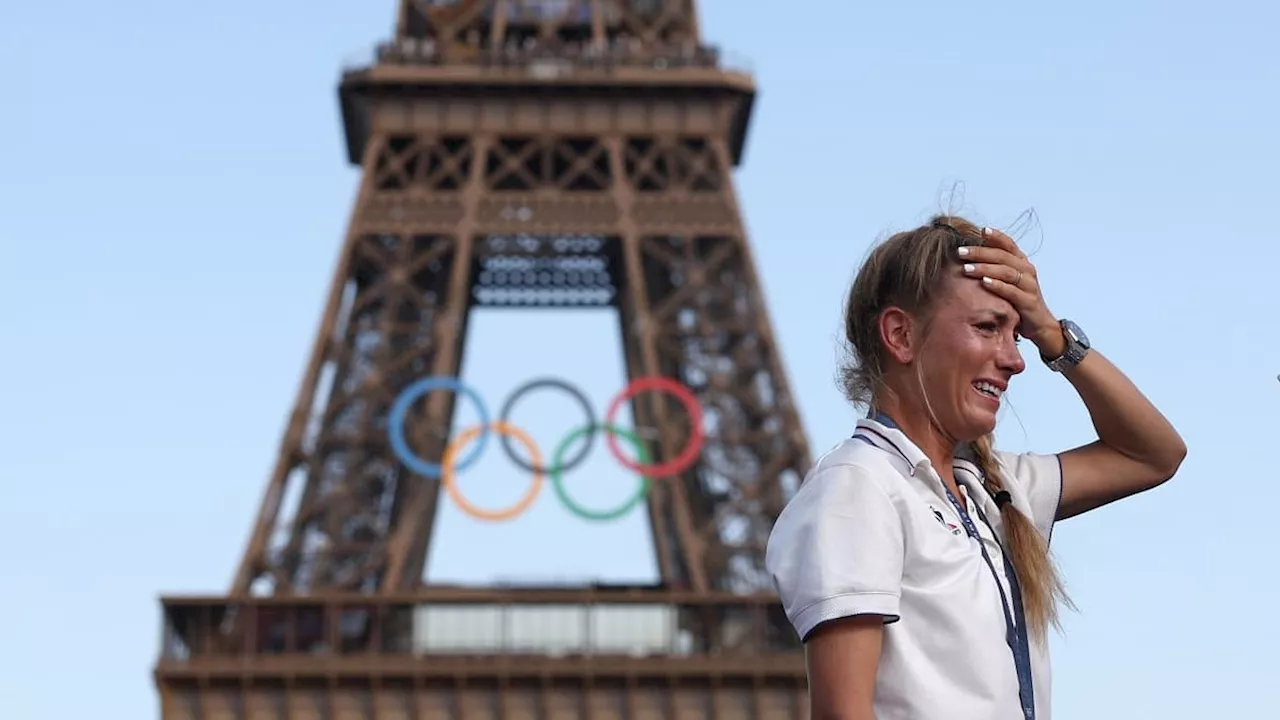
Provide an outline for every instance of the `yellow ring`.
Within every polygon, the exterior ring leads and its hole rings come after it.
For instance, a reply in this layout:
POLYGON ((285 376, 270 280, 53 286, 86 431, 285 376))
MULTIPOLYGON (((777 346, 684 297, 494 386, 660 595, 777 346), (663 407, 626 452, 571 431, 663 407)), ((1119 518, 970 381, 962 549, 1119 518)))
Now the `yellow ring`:
MULTIPOLYGON (((446 445, 442 459, 441 483, 445 491, 464 513, 477 519, 492 522, 511 520, 527 511, 536 499, 543 485, 544 475, 540 472, 534 472, 531 486, 524 496, 511 507, 498 510, 489 510, 475 506, 462 495, 454 483, 455 457, 458 451, 482 432, 483 426, 478 425, 467 429, 446 445)), ((534 468, 540 467, 542 458, 534 441, 523 431, 512 425, 499 421, 491 424, 490 429, 498 434, 513 437, 526 447, 530 455, 531 463, 534 468)))

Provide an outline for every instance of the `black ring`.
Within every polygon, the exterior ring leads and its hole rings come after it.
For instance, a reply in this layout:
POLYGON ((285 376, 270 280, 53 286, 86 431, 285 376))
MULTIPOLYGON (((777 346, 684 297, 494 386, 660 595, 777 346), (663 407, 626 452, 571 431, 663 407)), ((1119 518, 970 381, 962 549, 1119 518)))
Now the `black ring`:
MULTIPOLYGON (((572 396, 583 408, 587 417, 587 424, 591 429, 586 433, 584 445, 577 454, 560 467, 560 472, 566 472, 577 466, 586 459, 599 428, 589 400, 582 392, 565 381, 554 378, 540 378, 528 382, 516 389, 505 402, 499 414, 499 422, 507 423, 515 402, 524 394, 532 390, 543 387, 549 387, 562 390, 572 396)), ((512 438, 504 434, 500 435, 502 447, 508 456, 514 463, 531 472, 545 474, 551 472, 550 468, 540 467, 527 463, 517 455, 512 446, 512 438)))

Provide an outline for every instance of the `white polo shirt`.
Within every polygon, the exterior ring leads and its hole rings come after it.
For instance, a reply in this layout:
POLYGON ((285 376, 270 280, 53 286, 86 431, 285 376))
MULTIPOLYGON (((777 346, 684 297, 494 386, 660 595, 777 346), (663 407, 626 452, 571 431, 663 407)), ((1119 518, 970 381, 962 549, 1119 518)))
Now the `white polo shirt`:
MULTIPOLYGON (((1008 629, 1006 604, 1013 601, 1001 545, 1004 535, 998 507, 981 483, 979 467, 961 456, 953 461, 957 483, 981 542, 970 537, 942 482, 923 452, 897 429, 866 418, 858 422, 856 434, 821 457, 778 518, 768 542, 766 561, 789 619, 803 640, 821 622, 863 614, 884 615, 886 626, 876 683, 875 710, 877 720, 1024 720, 1013 652, 1007 639, 1008 629)), ((1061 466, 1057 455, 996 453, 1013 503, 1028 516, 1048 543, 1061 495, 1061 466)), ((1029 654, 1036 720, 1050 720, 1050 664, 1046 647, 1029 638, 1029 654)))

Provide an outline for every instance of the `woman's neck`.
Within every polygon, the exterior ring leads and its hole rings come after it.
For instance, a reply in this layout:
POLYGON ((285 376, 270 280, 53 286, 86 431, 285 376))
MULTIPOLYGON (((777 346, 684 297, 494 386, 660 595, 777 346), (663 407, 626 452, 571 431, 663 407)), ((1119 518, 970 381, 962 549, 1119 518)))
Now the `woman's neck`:
POLYGON ((958 444, 948 437, 932 422, 928 412, 921 409, 910 410, 895 397, 891 396, 876 402, 872 417, 897 428, 920 449, 931 462, 935 470, 953 492, 958 492, 954 478, 952 463, 958 444))

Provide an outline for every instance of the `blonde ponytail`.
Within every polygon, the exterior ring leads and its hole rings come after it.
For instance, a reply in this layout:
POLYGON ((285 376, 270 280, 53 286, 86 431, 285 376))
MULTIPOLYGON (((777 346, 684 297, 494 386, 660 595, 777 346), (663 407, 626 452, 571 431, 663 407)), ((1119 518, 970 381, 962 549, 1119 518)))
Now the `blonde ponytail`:
MULTIPOLYGON (((1058 602, 1074 608, 1057 568, 1050 555, 1047 541, 1038 531, 1031 520, 1011 502, 1002 502, 1000 508, 1005 537, 1005 550, 1018 576, 1027 623, 1031 636, 1043 641, 1050 625, 1059 628, 1058 602)), ((993 452, 992 436, 988 434, 971 443, 978 465, 983 472, 986 489, 994 497, 1007 488, 993 452)))

